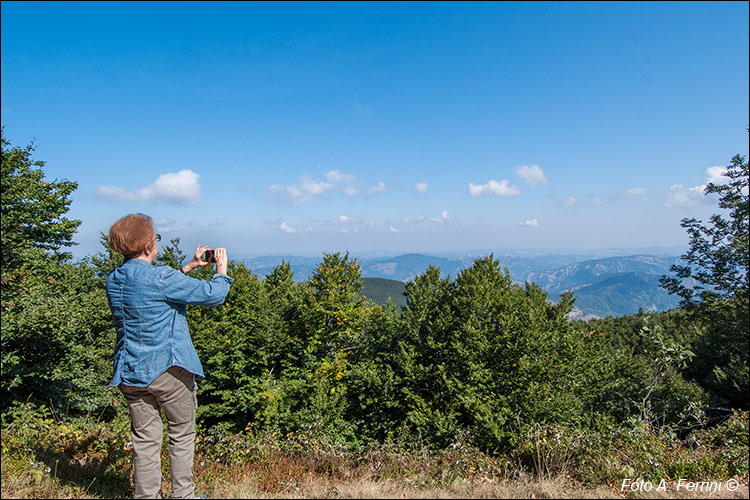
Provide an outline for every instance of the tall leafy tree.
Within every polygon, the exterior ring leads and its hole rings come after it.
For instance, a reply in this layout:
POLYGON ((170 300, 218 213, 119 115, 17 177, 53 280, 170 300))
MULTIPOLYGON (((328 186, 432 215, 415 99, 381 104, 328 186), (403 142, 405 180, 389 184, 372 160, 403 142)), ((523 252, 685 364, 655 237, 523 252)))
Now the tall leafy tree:
POLYGON ((718 403, 748 409, 747 395, 750 379, 748 372, 748 329, 750 296, 748 286, 748 223, 750 215, 748 162, 744 156, 734 155, 724 175, 730 180, 723 184, 709 183, 705 190, 706 194, 719 194, 719 207, 725 210, 727 215, 714 214, 706 224, 694 218, 683 219, 681 224, 690 235, 689 250, 682 258, 684 264, 674 265, 671 269, 675 276, 662 276, 661 285, 670 292, 683 298, 682 307, 694 313, 705 327, 704 333, 696 342, 694 349, 696 357, 690 369, 694 377, 713 393, 718 403))
POLYGON ((178 269, 183 265, 187 257, 180 248, 180 237, 175 237, 166 245, 161 248, 155 260, 155 265, 163 265, 178 269))
POLYGON ((122 264, 124 260, 123 256, 110 248, 108 240, 108 235, 100 231, 100 237, 99 239, 102 251, 96 253, 88 256, 84 259, 84 263, 93 269, 96 277, 100 283, 103 289, 107 274, 116 267, 122 264))
POLYGON ((6 137, 3 127, 1 136, 2 150, 2 167, 1 196, 2 200, 1 231, 2 236, 1 257, 3 277, 7 278, 7 274, 31 259, 33 255, 39 256, 46 251, 64 258, 68 254, 58 253, 61 248, 76 244, 71 239, 82 221, 65 217, 71 202, 69 197, 77 187, 77 183, 66 180, 46 181, 43 170, 45 162, 32 160, 33 143, 23 148, 12 146, 6 137))
POLYGON ((707 224, 694 218, 684 218, 680 225, 686 229, 690 237, 689 250, 681 259, 686 263, 672 266, 671 270, 677 277, 662 277, 662 286, 671 293, 677 294, 684 299, 684 305, 694 305, 702 301, 716 299, 716 295, 732 296, 748 294, 748 222, 750 218, 750 205, 748 201, 748 164, 745 157, 736 154, 732 159, 724 175, 730 179, 726 184, 709 183, 704 190, 706 195, 714 193, 719 195, 719 207, 728 211, 729 219, 720 214, 714 214, 707 224), (684 280, 692 278, 695 286, 687 286, 684 280))
POLYGON ((45 162, 32 159, 33 144, 23 148, 12 146, 2 132, 2 298, 1 377, 0 392, 3 412, 14 404, 26 401, 48 404, 73 412, 89 412, 106 403, 106 393, 101 389, 104 373, 110 369, 104 353, 112 352, 107 337, 112 324, 107 315, 106 298, 102 289, 98 287, 90 268, 71 263, 62 248, 73 245, 73 236, 80 222, 66 217, 70 202, 70 196, 78 184, 70 181, 46 181, 43 169, 45 162))
POLYGON ((313 334, 309 341, 309 352, 320 351, 326 355, 331 356, 342 350, 350 350, 361 340, 362 324, 361 308, 365 300, 358 295, 363 286, 360 264, 355 259, 351 259, 348 252, 342 256, 338 253, 325 254, 322 261, 314 271, 309 281, 310 287, 306 302, 307 308, 310 313, 306 319, 313 334))

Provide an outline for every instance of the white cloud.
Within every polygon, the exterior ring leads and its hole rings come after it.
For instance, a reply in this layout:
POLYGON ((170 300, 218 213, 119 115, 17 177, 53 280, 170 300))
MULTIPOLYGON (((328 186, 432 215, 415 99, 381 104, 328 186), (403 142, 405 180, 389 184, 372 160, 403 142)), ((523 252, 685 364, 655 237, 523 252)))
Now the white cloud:
POLYGON ((520 192, 514 185, 510 185, 506 179, 499 182, 493 179, 486 184, 479 185, 472 183, 469 184, 469 195, 475 197, 487 195, 503 196, 512 196, 520 194, 520 192))
MULTIPOLYGON (((336 170, 330 170, 326 175, 326 181, 317 181, 307 176, 302 176, 295 184, 288 186, 275 184, 268 187, 268 193, 271 197, 288 201, 297 204, 302 204, 315 198, 323 198, 335 191, 339 191, 351 197, 358 196, 361 192, 360 183, 358 183, 354 174, 349 174, 336 170)), ((372 196, 386 191, 387 187, 384 182, 380 182, 364 192, 364 196, 372 196)))
POLYGON ((298 189, 306 196, 318 196, 323 195, 333 189, 333 185, 329 183, 323 182, 318 182, 311 179, 304 177, 298 189))
POLYGON ((414 188, 417 192, 422 193, 426 192, 428 189, 428 184, 425 182, 420 182, 416 184, 415 184, 414 188))
POLYGON ((538 219, 534 218, 536 219, 526 220, 525 222, 521 223, 521 226, 528 227, 539 227, 539 224, 538 219))
POLYGON ((355 186, 356 180, 355 174, 347 174, 337 170, 331 170, 326 175, 326 179, 330 181, 334 187, 349 196, 355 196, 359 193, 359 189, 355 186))
POLYGON ((280 226, 280 230, 288 234, 295 234, 308 233, 312 231, 311 227, 306 228, 305 230, 301 230, 295 229, 289 226, 286 222, 282 222, 280 226))
POLYGON ((365 222, 361 219, 344 215, 340 215, 337 220, 336 223, 340 225, 353 225, 362 226, 365 222))
POLYGON ((728 177, 723 175, 727 171, 726 167, 722 166, 714 166, 706 168, 707 183, 713 183, 717 185, 722 185, 727 184, 732 180, 728 177))
POLYGON ((699 205, 705 199, 704 192, 706 186, 702 185, 689 188, 679 184, 671 186, 667 201, 665 203, 666 206, 671 208, 678 207, 693 207, 699 205))
POLYGON ((431 222, 441 224, 448 222, 451 220, 448 214, 448 210, 444 210, 439 217, 435 217, 428 214, 418 217, 416 221, 418 223, 427 222, 431 222))
POLYGON ((340 171, 336 170, 331 170, 326 174, 326 178, 330 181, 339 184, 351 184, 355 182, 356 178, 353 174, 346 174, 340 171))
POLYGON ((272 196, 284 198, 296 204, 301 204, 306 202, 315 197, 322 197, 326 195, 335 188, 331 183, 315 181, 306 176, 302 176, 297 183, 286 187, 282 185, 276 184, 269 186, 268 191, 272 196))
POLYGON ((604 203, 604 199, 598 196, 592 196, 591 200, 592 204, 596 205, 600 205, 604 203))
POLYGON ((167 219, 159 219, 154 221, 154 227, 157 232, 165 233, 169 233, 179 231, 179 227, 175 225, 175 222, 167 219))
POLYGON ((647 193, 646 189, 642 187, 633 187, 635 188, 630 188, 625 191, 628 196, 635 197, 645 197, 647 193))
POLYGON ((670 186, 665 206, 672 208, 677 207, 694 207, 700 204, 708 201, 709 197, 706 196, 705 191, 707 184, 712 183, 718 185, 724 185, 729 183, 731 179, 723 175, 728 170, 723 166, 712 166, 705 169, 706 177, 706 183, 704 184, 688 188, 681 184, 677 184, 670 186))
POLYGON ((200 176, 191 170, 185 169, 175 173, 169 173, 161 175, 151 184, 133 191, 128 191, 118 186, 99 186, 96 191, 100 197, 108 198, 118 201, 124 201, 154 203, 169 203, 181 205, 195 205, 200 202, 201 186, 198 181, 200 176))
POLYGON ((449 223, 455 220, 449 216, 449 212, 446 210, 444 210, 439 217, 428 214, 422 215, 413 220, 407 218, 403 218, 401 222, 406 225, 421 224, 426 222, 431 223, 440 224, 449 223))
POLYGON ((370 188, 365 192, 365 196, 369 197, 381 193, 386 192, 387 188, 386 184, 384 182, 380 182, 376 185, 370 188))
POLYGON ((389 229, 390 232, 395 233, 399 233, 399 230, 396 228, 392 226, 390 226, 389 229))
POLYGON ((525 165, 514 168, 514 170, 518 176, 525 180, 530 187, 534 187, 535 185, 540 183, 544 184, 548 184, 549 180, 541 168, 537 165, 525 165))
POLYGON ((569 196, 562 198, 560 201, 560 205, 564 207, 571 207, 575 206, 578 202, 576 198, 573 196, 569 196))
POLYGON ((368 222, 360 218, 352 217, 345 215, 340 215, 336 220, 323 222, 323 225, 333 225, 340 226, 339 232, 344 233, 358 233, 364 231, 370 230, 376 225, 372 222, 368 222))
POLYGON ((294 229, 288 226, 289 225, 285 222, 282 222, 280 226, 280 229, 284 232, 289 234, 293 234, 298 232, 294 229))

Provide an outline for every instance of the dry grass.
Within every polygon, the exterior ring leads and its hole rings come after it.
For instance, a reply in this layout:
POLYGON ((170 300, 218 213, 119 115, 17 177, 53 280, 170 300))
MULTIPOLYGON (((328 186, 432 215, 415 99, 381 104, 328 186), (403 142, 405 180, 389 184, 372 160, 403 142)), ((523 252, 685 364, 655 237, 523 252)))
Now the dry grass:
POLYGON ((409 498, 507 498, 511 499, 546 498, 580 498, 584 499, 607 498, 619 499, 624 498, 682 498, 686 499, 703 498, 748 498, 749 491, 746 483, 735 492, 704 493, 698 492, 676 491, 674 486, 663 492, 640 493, 620 492, 619 487, 603 486, 588 488, 575 485, 563 479, 541 480, 528 480, 472 483, 467 481, 457 481, 449 486, 418 486, 406 481, 360 479, 327 482, 323 480, 312 478, 285 491, 273 493, 265 493, 259 490, 250 478, 242 482, 215 488, 209 491, 201 490, 216 498, 350 498, 354 499, 409 498))
MULTIPOLYGON (((565 477, 542 479, 523 475, 516 479, 502 478, 458 478, 448 481, 442 481, 434 468, 405 474, 398 478, 382 478, 365 463, 359 466, 347 463, 352 468, 323 466, 318 461, 278 453, 269 455, 262 461, 253 460, 242 464, 229 465, 216 463, 196 468, 197 493, 205 493, 210 498, 396 498, 508 498, 512 499, 531 498, 614 498, 647 498, 651 499, 672 498, 688 499, 701 498, 749 498, 748 477, 742 478, 738 491, 700 492, 678 491, 674 483, 667 484, 667 491, 638 492, 620 491, 620 485, 583 486, 565 477)), ((93 489, 78 487, 68 482, 45 477, 41 479, 22 474, 3 477, 1 498, 106 498, 93 489)), ((170 490, 170 483, 164 482, 161 495, 167 497, 170 490)), ((124 484, 119 497, 133 495, 124 484)))
MULTIPOLYGON (((576 470, 575 462, 563 462, 552 468, 526 465, 512 456, 491 456, 468 448, 456 447, 441 451, 431 451, 417 445, 407 448, 390 445, 378 445, 355 452, 328 439, 315 439, 305 434, 276 438, 229 434, 198 441, 195 466, 197 491, 213 498, 651 498, 749 498, 748 476, 742 477, 737 491, 728 491, 725 479, 721 491, 681 491, 673 481, 664 490, 640 491, 621 491, 620 484, 609 484, 621 474, 606 475, 608 470, 576 470)), ((126 435, 93 433, 57 439, 55 434, 42 434, 50 440, 44 442, 3 430, 2 484, 0 498, 120 498, 132 496, 132 449, 122 445, 126 435), (96 448, 91 445, 102 440, 107 446, 96 448)), ((693 464, 717 465, 714 459, 747 459, 746 447, 720 448, 720 454, 694 456, 689 449, 679 456, 686 471, 693 464)), ((688 473, 692 477, 715 470, 704 465, 688 473)), ((168 451, 165 445, 162 457, 164 472, 168 477, 168 451)), ((168 498, 171 484, 164 482, 161 495, 168 498)))
POLYGON ((214 498, 407 498, 538 498, 614 498, 647 498, 651 499, 670 498, 749 498, 748 477, 741 478, 738 491, 724 491, 709 493, 678 490, 676 483, 668 483, 665 491, 638 492, 620 491, 620 485, 583 486, 567 476, 540 478, 509 470, 495 470, 498 474, 467 474, 452 475, 447 472, 460 456, 457 452, 426 458, 419 455, 375 454, 359 456, 357 460, 317 455, 304 456, 277 451, 266 454, 262 459, 232 466, 211 464, 197 470, 198 491, 214 498))

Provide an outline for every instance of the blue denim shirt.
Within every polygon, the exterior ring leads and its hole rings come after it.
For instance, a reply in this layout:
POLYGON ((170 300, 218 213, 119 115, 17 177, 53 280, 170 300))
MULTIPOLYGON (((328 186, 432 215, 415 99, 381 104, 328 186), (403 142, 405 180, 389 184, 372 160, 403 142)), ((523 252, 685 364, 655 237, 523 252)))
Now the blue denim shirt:
POLYGON ((107 295, 117 334, 114 356, 114 375, 110 385, 115 387, 121 383, 131 386, 146 387, 171 366, 179 366, 199 377, 204 377, 203 369, 190 337, 186 316, 186 304, 212 306, 223 303, 233 280, 227 275, 216 273, 210 281, 195 279, 167 266, 154 266, 141 259, 129 259, 108 274, 106 282, 107 295))

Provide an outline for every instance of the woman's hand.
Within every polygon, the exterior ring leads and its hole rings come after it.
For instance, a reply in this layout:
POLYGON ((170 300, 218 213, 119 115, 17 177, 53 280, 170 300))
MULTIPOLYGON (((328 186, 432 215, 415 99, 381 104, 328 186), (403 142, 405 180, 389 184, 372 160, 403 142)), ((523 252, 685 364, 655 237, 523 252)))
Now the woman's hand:
POLYGON ((199 243, 196 249, 195 253, 192 260, 189 263, 182 267, 183 273, 188 273, 197 268, 205 266, 209 264, 209 263, 202 260, 202 257, 205 252, 211 248, 207 246, 201 247, 199 243))
POLYGON ((216 262, 216 272, 227 275, 228 256, 227 258, 226 248, 215 248, 214 254, 214 258, 216 262))

